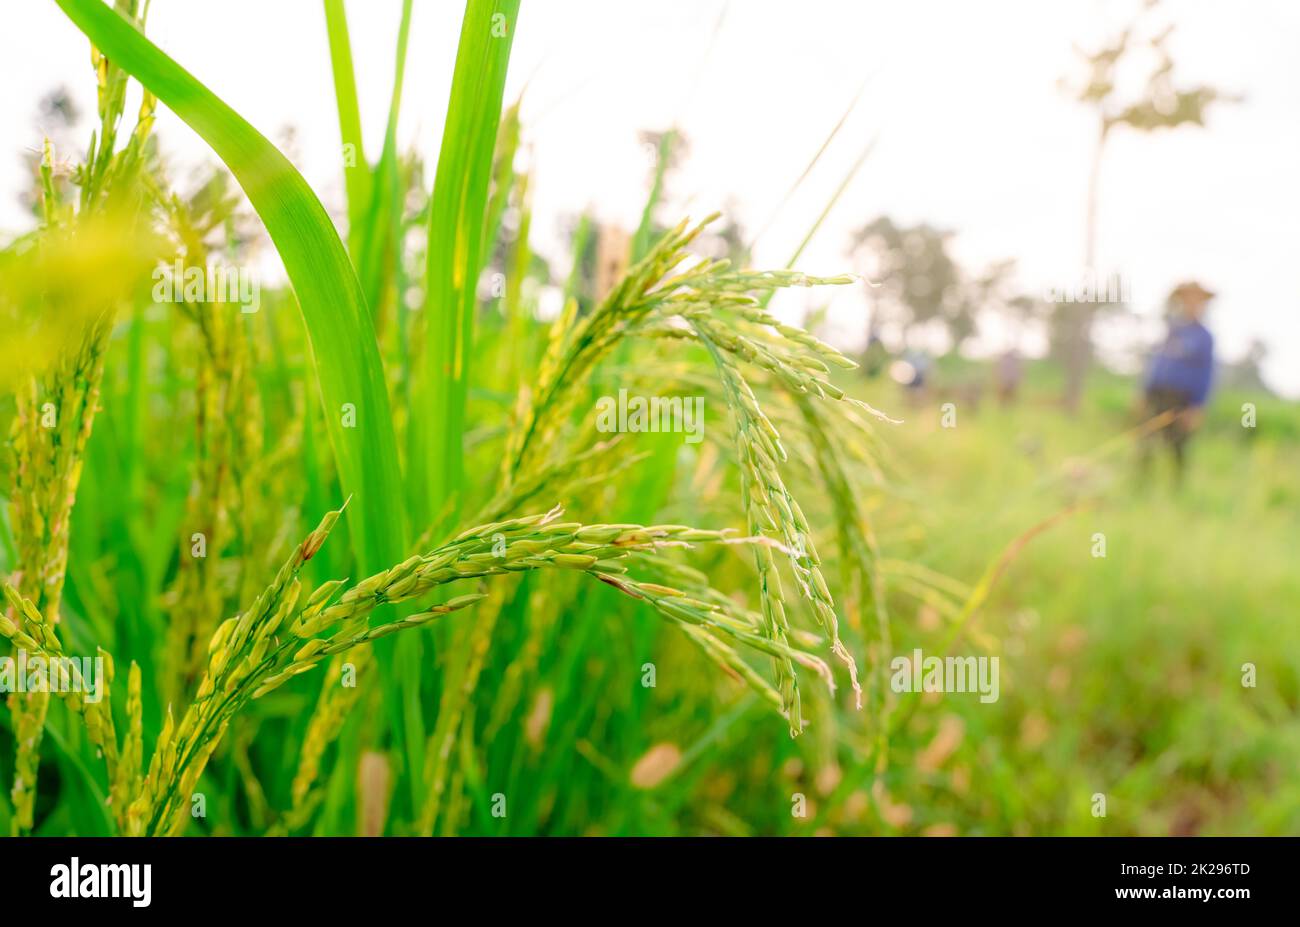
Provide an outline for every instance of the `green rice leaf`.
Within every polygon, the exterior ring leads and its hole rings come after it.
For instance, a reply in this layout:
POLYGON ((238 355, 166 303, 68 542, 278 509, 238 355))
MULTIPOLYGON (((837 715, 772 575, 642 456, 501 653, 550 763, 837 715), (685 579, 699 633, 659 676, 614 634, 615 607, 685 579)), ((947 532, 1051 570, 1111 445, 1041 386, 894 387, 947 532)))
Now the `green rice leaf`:
POLYGON ((371 177, 365 156, 351 47, 343 0, 324 0, 324 5, 333 79, 343 148, 345 185, 347 196, 350 250, 356 255, 355 236, 359 230, 369 196, 371 177))
POLYGON ((303 178, 277 148, 219 98, 143 36, 130 22, 98 0, 56 0, 60 7, 101 52, 142 83, 206 141, 236 177, 265 226, 284 263, 307 328, 328 431, 344 489, 351 495, 355 516, 350 522, 354 550, 364 569, 378 569, 401 559, 405 551, 400 468, 380 356, 364 297, 344 247, 324 207, 303 178))
POLYGON ((461 481, 465 411, 476 289, 483 258, 483 242, 489 187, 510 51, 517 22, 519 0, 470 0, 464 17, 431 204, 426 273, 427 341, 423 377, 416 392, 412 420, 412 511, 424 523, 449 504, 455 507, 461 481))
POLYGON ((399 223, 405 192, 399 178, 396 130, 400 111, 412 8, 412 0, 404 0, 395 55, 395 72, 384 142, 380 158, 371 176, 368 201, 363 214, 358 217, 359 227, 349 238, 366 301, 371 310, 377 330, 382 331, 382 324, 395 276, 393 269, 399 262, 399 223))

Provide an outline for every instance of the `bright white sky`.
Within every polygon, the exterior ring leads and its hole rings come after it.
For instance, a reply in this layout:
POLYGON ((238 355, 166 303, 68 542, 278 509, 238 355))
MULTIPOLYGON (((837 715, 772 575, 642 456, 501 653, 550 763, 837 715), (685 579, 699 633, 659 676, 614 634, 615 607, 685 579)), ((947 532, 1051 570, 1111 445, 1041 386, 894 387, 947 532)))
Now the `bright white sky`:
MULTIPOLYGON (((917 0, 891 3, 754 0, 524 0, 506 94, 511 100, 528 84, 523 118, 535 179, 534 245, 567 270, 559 218, 591 207, 600 218, 634 227, 643 203, 649 163, 637 131, 679 125, 690 141, 690 156, 675 179, 670 206, 698 217, 716 208, 732 210, 752 232, 765 222, 864 81, 867 90, 835 144, 756 249, 758 265, 783 265, 868 141, 878 135, 879 144, 800 263, 810 273, 841 273, 850 231, 880 214, 952 228, 959 257, 971 267, 1013 256, 1028 291, 1071 282, 1081 271, 1085 187, 1094 131, 1091 118, 1058 91, 1057 80, 1074 67, 1073 45, 1108 36, 1137 5, 1131 0, 1056 2, 1037 0, 917 0)), ((1294 272, 1300 227, 1300 4, 1285 0, 1245 3, 1167 0, 1159 16, 1178 26, 1171 44, 1181 83, 1208 83, 1246 98, 1211 112, 1209 127, 1142 136, 1121 130, 1107 151, 1102 180, 1098 265, 1128 275, 1136 308, 1154 315, 1173 282, 1195 276, 1221 293, 1209 320, 1228 359, 1258 336, 1272 349, 1266 375, 1278 389, 1300 396, 1300 285, 1294 272)), ((292 124, 298 137, 290 155, 333 211, 342 205, 338 134, 321 4, 312 0, 153 0, 149 28, 152 39, 273 139, 292 124)), ((0 59, 6 91, 0 99, 0 231, 17 231, 28 221, 15 201, 24 181, 18 154, 41 143, 35 102, 54 86, 65 85, 88 116, 95 108, 87 44, 50 0, 7 0, 0 29, 0 59)), ((416 0, 399 137, 435 160, 463 6, 451 0, 416 0)), ((350 1, 348 8, 369 156, 376 156, 383 131, 400 3, 394 0, 350 1)), ((209 157, 200 139, 168 113, 156 127, 167 154, 183 166, 209 157)), ((847 341, 861 338, 866 303, 857 287, 834 290, 831 316, 847 341)))

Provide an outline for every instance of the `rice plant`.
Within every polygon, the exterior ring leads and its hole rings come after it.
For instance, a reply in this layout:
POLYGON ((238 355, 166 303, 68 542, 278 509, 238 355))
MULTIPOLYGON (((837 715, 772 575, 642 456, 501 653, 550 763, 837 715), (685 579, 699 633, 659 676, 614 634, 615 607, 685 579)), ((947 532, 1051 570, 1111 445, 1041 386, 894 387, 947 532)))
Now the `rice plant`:
MULTIPOLYGON (((854 279, 751 269, 700 255, 694 247, 715 216, 634 237, 623 273, 601 294, 580 294, 572 281, 560 316, 543 324, 522 284, 533 266, 527 235, 529 176, 514 173, 521 109, 502 102, 512 38, 521 21, 518 0, 471 0, 466 6, 439 160, 432 171, 395 147, 412 5, 403 3, 386 143, 374 163, 363 154, 347 21, 340 0, 323 3, 344 150, 345 230, 276 147, 145 36, 144 6, 132 0, 55 0, 92 45, 100 124, 79 163, 59 168, 48 142, 37 172, 38 229, 3 250, 4 309, 23 345, 2 386, 12 391, 4 635, 27 660, 96 652, 104 663, 102 698, 75 662, 67 690, 9 696, 13 783, 6 813, 13 833, 519 833, 572 831, 603 795, 634 792, 656 776, 615 774, 616 760, 676 755, 653 744, 645 673, 671 669, 682 725, 721 732, 756 703, 792 735, 817 732, 807 751, 835 754, 840 715, 883 771, 890 708, 881 670, 890 635, 879 552, 865 500, 882 490, 876 428, 891 419, 836 385, 834 374, 856 366, 838 350, 766 310, 771 294, 786 287, 834 287, 854 279), (250 314, 209 294, 147 311, 151 269, 243 262, 260 223, 283 264, 290 287, 263 294, 264 312, 250 314), (603 435, 595 425, 594 400, 645 378, 701 398, 713 415, 701 445, 684 449, 677 435, 603 435), (149 136, 157 104, 185 120, 222 163, 195 192, 181 191, 149 136), (499 259, 511 282, 498 306, 482 297, 477 281, 499 259), (129 134, 119 139, 127 86, 138 81, 145 101, 129 134), (507 206, 524 218, 511 239, 501 229, 507 206), (178 436, 170 452, 145 439, 145 431, 178 436), (71 323, 55 337, 45 321, 56 308, 71 323), (402 296, 418 281, 423 304, 407 312, 402 296), (91 431, 105 409, 114 421, 110 435, 91 431), (515 802, 513 814, 495 814, 496 795, 515 802)), ((603 827, 635 831, 647 825, 608 814, 603 827)))

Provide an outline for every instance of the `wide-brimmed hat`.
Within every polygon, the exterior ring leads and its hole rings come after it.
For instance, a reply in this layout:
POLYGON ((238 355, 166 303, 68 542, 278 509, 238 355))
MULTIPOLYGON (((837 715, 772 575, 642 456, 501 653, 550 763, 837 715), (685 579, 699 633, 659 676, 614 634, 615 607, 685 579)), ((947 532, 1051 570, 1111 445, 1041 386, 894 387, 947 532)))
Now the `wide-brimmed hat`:
POLYGON ((1175 286, 1171 293, 1169 298, 1181 300, 1188 298, 1202 302, 1207 301, 1215 297, 1216 293, 1206 288, 1196 281, 1186 281, 1175 286))

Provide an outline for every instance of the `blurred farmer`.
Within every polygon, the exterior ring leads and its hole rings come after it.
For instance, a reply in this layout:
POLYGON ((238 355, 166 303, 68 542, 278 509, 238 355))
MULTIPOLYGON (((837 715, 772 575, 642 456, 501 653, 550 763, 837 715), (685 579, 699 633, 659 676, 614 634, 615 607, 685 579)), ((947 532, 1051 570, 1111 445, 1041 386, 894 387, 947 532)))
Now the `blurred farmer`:
POLYGON ((884 343, 873 331, 869 336, 867 346, 864 352, 862 366, 867 376, 873 378, 880 375, 889 357, 889 352, 884 343))
POLYGON ((929 356, 922 351, 908 348, 900 358, 890 365, 890 377, 905 389, 905 394, 913 405, 918 404, 925 395, 931 363, 929 356))
POLYGON ((1145 413, 1148 419, 1159 418, 1160 424, 1145 439, 1143 449, 1143 469, 1147 469, 1157 443, 1162 439, 1172 450, 1177 481, 1181 482, 1185 466, 1186 444, 1203 419, 1203 410, 1210 391, 1214 364, 1213 337, 1202 321, 1208 304, 1215 294, 1193 281, 1174 287, 1169 302, 1171 310, 1168 337, 1153 357, 1145 382, 1145 413))
POLYGON ((1011 347, 999 357, 996 370, 997 376, 997 391, 1000 402, 1005 406, 1013 404, 1016 400, 1023 374, 1023 365, 1021 356, 1015 347, 1011 347))

